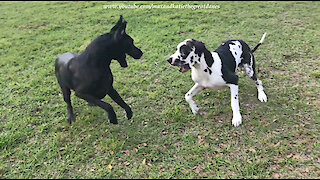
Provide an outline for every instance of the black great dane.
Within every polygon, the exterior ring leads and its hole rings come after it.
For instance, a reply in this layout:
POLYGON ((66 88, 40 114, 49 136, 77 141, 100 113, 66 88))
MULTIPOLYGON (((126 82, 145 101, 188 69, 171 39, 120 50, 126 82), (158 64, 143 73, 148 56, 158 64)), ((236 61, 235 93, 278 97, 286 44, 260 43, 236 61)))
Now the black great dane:
POLYGON ((71 89, 74 90, 76 96, 87 101, 91 105, 99 106, 107 112, 110 122, 117 125, 117 118, 112 106, 108 103, 101 100, 108 94, 118 105, 125 109, 128 119, 131 119, 133 114, 131 109, 123 100, 118 93, 113 87, 113 76, 110 67, 111 60, 114 59, 118 61, 123 68, 127 67, 126 53, 135 59, 140 59, 144 53, 140 49, 135 46, 132 38, 125 32, 127 23, 121 15, 119 20, 109 33, 103 34, 90 43, 83 52, 79 55, 72 53, 66 53, 61 55, 56 59, 55 68, 55 73, 63 94, 64 100, 67 104, 68 116, 68 122, 71 123, 76 120, 71 103, 70 94, 71 96, 71 89))

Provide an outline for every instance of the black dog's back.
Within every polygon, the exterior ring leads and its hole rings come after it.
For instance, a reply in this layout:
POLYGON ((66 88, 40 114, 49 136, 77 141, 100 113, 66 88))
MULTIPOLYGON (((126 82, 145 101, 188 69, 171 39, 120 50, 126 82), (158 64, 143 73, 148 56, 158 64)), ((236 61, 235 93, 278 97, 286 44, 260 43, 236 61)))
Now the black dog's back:
POLYGON ((70 89, 71 84, 70 79, 71 79, 71 75, 69 71, 68 67, 70 60, 76 57, 77 55, 73 53, 67 52, 69 53, 65 53, 57 57, 59 58, 56 59, 55 68, 56 76, 60 85, 64 85, 69 87, 70 89), (67 77, 69 77, 69 78, 65 78, 67 77), (64 78, 62 78, 63 76, 64 78))

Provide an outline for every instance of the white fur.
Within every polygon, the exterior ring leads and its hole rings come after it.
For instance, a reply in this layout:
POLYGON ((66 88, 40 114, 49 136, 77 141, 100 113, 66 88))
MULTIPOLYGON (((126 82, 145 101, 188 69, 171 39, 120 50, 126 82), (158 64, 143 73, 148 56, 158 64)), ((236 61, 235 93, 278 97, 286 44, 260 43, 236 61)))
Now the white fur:
POLYGON ((234 56, 236 63, 237 67, 240 64, 241 60, 242 50, 242 46, 240 42, 238 41, 231 41, 235 44, 234 45, 230 44, 229 46, 233 56, 234 56))
POLYGON ((263 43, 264 40, 267 33, 265 32, 262 37, 259 43, 263 43))
MULTIPOLYGON (((192 98, 203 90, 206 89, 220 89, 224 88, 229 87, 231 92, 231 105, 233 113, 232 125, 236 127, 242 123, 242 119, 240 111, 239 103, 238 90, 238 85, 233 84, 229 84, 223 79, 222 70, 222 61, 219 55, 215 52, 211 52, 214 61, 211 67, 208 67, 207 62, 206 64, 204 53, 199 57, 195 52, 194 47, 189 54, 183 61, 191 67, 192 73, 192 79, 196 84, 185 94, 185 98, 194 114, 199 114, 199 109, 197 105, 192 98), (194 59, 191 62, 191 57, 194 59), (209 73, 211 70, 211 74, 209 73)), ((229 49, 235 59, 236 63, 235 72, 242 60, 241 56, 243 52, 242 51, 242 44, 238 41, 231 41, 235 44, 229 44, 229 49)), ((262 102, 267 102, 267 97, 263 90, 262 82, 256 78, 256 85, 258 92, 258 99, 262 102)), ((251 78, 255 74, 252 66, 253 62, 253 57, 251 54, 250 64, 245 64, 243 65, 247 75, 251 78)), ((188 39, 178 44, 177 48, 178 50, 171 56, 172 60, 171 64, 173 65, 175 60, 181 57, 179 50, 182 45, 187 44, 185 43, 191 39, 188 39)), ((262 43, 265 37, 266 33, 265 33, 262 38, 260 42, 262 43)))
POLYGON ((238 96, 238 85, 230 84, 229 87, 230 87, 231 95, 231 105, 233 112, 233 116, 232 123, 235 127, 239 126, 242 122, 242 118, 240 112, 238 96))
POLYGON ((222 77, 221 68, 222 66, 220 57, 214 52, 212 52, 212 55, 214 59, 214 62, 210 69, 211 69, 212 73, 209 77, 208 74, 208 73, 203 71, 207 68, 207 64, 205 62, 204 57, 204 53, 200 58, 200 64, 191 67, 192 71, 192 80, 196 83, 205 88, 212 89, 220 89, 226 87, 226 84, 222 77))

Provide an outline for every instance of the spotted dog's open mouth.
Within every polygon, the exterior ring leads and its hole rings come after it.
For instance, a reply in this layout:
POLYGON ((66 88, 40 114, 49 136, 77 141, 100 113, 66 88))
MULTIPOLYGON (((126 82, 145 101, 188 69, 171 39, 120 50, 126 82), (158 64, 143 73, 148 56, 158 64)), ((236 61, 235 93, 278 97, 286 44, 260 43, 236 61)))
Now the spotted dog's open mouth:
POLYGON ((186 65, 181 65, 180 70, 178 71, 183 72, 187 72, 190 68, 188 64, 184 64, 186 65))

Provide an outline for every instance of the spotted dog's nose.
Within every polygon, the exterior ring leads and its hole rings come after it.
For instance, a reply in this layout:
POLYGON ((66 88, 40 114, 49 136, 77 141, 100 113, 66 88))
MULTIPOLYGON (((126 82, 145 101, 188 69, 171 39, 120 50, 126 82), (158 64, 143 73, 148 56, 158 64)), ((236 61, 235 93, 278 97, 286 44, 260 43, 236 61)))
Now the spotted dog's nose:
POLYGON ((168 60, 168 61, 171 65, 172 61, 172 57, 171 56, 168 60))

